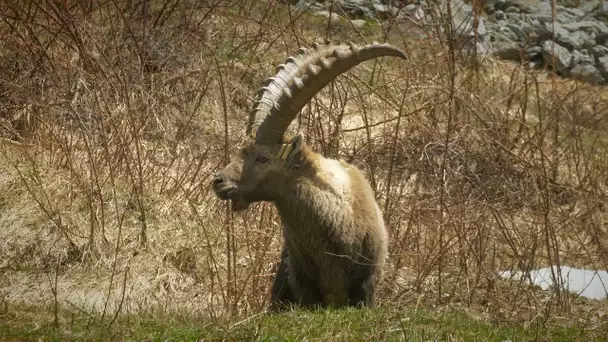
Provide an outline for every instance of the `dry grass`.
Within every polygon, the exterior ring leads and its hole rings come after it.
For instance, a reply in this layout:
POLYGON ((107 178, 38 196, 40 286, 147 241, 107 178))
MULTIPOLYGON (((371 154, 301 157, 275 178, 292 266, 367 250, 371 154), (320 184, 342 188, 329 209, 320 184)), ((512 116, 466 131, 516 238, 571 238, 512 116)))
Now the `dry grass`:
POLYGON ((242 141, 245 116, 259 85, 287 55, 320 40, 367 42, 386 39, 408 51, 409 62, 386 59, 362 65, 326 87, 296 119, 292 128, 304 131, 310 144, 325 155, 343 158, 364 169, 377 193, 391 235, 391 257, 380 299, 382 307, 453 305, 497 320, 531 321, 579 317, 596 329, 607 329, 596 310, 607 304, 579 299, 557 290, 546 294, 523 283, 506 283, 495 272, 507 269, 531 269, 551 263, 608 270, 607 157, 608 89, 526 72, 517 66, 488 58, 475 62, 436 40, 413 41, 397 27, 370 26, 361 32, 345 21, 329 27, 326 19, 299 13, 279 3, 228 1, 206 3, 170 1, 31 1, 26 5, 8 0, 0 3, 0 83, 0 298, 9 303, 54 303, 113 319, 118 312, 132 312, 150 307, 176 308, 215 317, 258 313, 267 303, 269 286, 280 249, 280 227, 271 204, 258 204, 245 214, 235 216, 210 193, 209 180, 242 141))

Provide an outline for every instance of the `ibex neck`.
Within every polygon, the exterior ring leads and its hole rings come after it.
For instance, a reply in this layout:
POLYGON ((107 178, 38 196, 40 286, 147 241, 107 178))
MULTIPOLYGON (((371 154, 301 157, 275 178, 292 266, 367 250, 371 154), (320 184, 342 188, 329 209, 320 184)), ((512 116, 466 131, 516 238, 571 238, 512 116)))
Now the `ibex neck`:
POLYGON ((339 220, 350 214, 351 209, 349 205, 351 201, 349 172, 340 161, 324 158, 319 156, 315 161, 290 178, 283 194, 275 202, 278 210, 285 224, 296 226, 314 225, 318 226, 330 224, 330 220, 339 220))

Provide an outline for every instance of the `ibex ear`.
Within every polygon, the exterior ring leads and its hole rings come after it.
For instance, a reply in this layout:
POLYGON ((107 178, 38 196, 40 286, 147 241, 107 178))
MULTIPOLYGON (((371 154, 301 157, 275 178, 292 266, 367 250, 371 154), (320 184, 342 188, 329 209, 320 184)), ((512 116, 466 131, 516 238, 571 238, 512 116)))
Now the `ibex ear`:
POLYGON ((281 149, 277 155, 277 158, 284 160, 291 159, 300 152, 304 139, 304 134, 300 132, 294 136, 288 143, 282 145, 281 149))

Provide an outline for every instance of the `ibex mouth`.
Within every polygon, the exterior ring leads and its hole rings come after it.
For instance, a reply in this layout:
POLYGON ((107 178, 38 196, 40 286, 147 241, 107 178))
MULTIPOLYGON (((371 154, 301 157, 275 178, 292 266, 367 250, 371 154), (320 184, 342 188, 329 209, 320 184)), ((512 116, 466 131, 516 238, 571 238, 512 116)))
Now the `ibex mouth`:
POLYGON ((233 211, 239 211, 247 209, 250 203, 244 200, 239 192, 237 187, 232 185, 227 186, 219 187, 214 187, 214 190, 217 196, 222 200, 231 200, 231 207, 233 211))
POLYGON ((216 186, 214 185, 213 189, 216 194, 220 199, 225 200, 231 199, 232 197, 237 196, 238 192, 238 190, 236 186, 232 185, 222 185, 216 186))

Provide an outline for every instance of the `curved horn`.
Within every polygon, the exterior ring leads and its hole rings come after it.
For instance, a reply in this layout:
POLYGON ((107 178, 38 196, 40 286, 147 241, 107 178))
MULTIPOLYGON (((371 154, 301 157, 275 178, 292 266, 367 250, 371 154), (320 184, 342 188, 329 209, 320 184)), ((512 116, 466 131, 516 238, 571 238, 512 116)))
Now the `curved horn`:
POLYGON ((313 96, 336 77, 362 62, 371 59, 384 56, 393 56, 406 59, 405 52, 389 44, 380 44, 375 42, 369 45, 359 46, 354 44, 326 46, 315 44, 312 52, 300 47, 298 57, 289 57, 284 64, 278 66, 276 75, 267 79, 259 93, 253 109, 250 113, 246 133, 255 136, 256 143, 263 144, 278 144, 286 129, 297 114, 310 100, 313 96))

